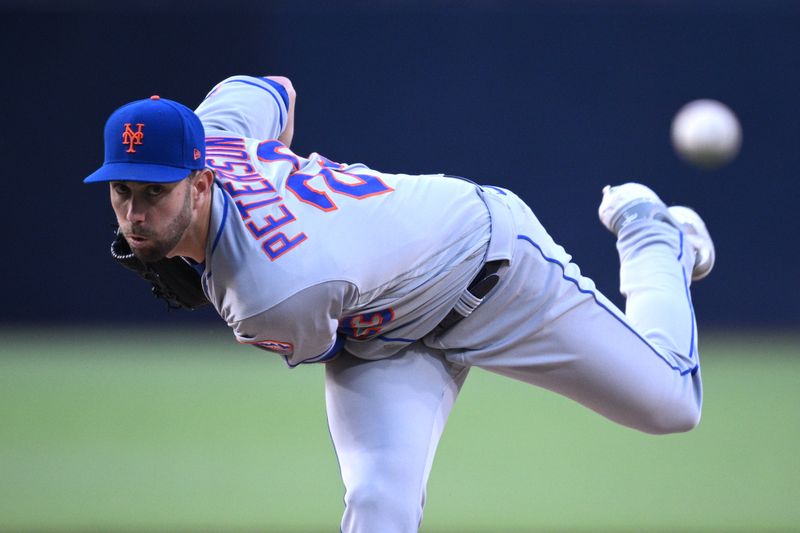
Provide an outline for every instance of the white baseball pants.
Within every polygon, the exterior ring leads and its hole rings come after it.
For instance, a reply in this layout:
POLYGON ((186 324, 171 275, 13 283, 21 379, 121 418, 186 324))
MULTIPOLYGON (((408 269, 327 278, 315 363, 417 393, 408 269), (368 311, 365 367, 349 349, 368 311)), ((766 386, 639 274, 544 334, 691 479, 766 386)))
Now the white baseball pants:
POLYGON ((433 335, 414 343, 391 358, 375 361, 360 360, 345 353, 326 365, 326 395, 329 424, 346 491, 342 531, 349 533, 404 533, 416 531, 421 523, 426 484, 440 436, 469 369, 477 367, 560 393, 618 423, 655 435, 689 430, 699 422, 702 396, 697 347, 697 331, 689 290, 694 254, 679 231, 663 222, 641 221, 628 224, 617 237, 621 266, 621 291, 627 296, 625 314, 595 289, 593 282, 582 275, 563 248, 555 244, 528 207, 511 192, 501 191, 513 211, 518 233, 512 264, 503 270, 499 284, 471 315, 438 337, 433 335))

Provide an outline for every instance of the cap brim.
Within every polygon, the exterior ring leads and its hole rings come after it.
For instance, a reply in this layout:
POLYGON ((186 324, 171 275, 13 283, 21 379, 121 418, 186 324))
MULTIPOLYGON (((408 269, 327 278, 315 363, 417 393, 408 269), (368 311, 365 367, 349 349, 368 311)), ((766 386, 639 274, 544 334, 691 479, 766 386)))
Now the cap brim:
POLYGON ((168 183, 180 181, 188 176, 192 171, 192 169, 173 167, 153 164, 137 163, 121 163, 107 163, 83 180, 84 183, 92 183, 116 181, 129 181, 155 183, 168 183))

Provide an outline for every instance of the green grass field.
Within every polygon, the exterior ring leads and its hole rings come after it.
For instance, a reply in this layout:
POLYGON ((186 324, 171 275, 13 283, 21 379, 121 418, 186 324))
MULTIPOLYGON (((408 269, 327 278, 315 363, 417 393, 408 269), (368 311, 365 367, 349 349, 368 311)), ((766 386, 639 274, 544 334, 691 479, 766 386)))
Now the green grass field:
MULTIPOLYGON (((238 346, 223 327, 204 333, 193 330, 170 334, 155 331, 115 332, 81 329, 0 331, 0 531, 288 531, 307 532, 338 531, 343 492, 325 421, 321 366, 290 369, 260 351, 238 346)), ((469 377, 443 438, 430 481, 423 532, 588 531, 800 531, 800 338, 765 333, 750 335, 706 335, 701 342, 705 398, 703 423, 689 434, 655 437, 621 428, 556 395, 476 370, 469 377)))

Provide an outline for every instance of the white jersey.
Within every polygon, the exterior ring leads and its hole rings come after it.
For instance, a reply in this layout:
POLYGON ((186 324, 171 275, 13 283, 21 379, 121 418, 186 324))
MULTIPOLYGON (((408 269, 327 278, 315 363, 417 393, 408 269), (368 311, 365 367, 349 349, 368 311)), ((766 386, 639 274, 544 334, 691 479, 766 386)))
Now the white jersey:
POLYGON ((493 226, 505 223, 506 214, 489 215, 497 210, 482 189, 469 181, 440 175, 383 174, 360 164, 337 164, 316 153, 301 158, 277 140, 287 122, 287 98, 281 87, 267 79, 238 76, 222 81, 196 110, 206 130, 207 166, 216 172, 203 284, 208 298, 235 333, 237 340, 283 355, 289 365, 328 360, 342 347, 362 358, 375 359, 387 357, 429 333, 453 307, 486 260, 510 259, 514 238, 508 227, 502 233, 508 238, 490 240, 493 226))

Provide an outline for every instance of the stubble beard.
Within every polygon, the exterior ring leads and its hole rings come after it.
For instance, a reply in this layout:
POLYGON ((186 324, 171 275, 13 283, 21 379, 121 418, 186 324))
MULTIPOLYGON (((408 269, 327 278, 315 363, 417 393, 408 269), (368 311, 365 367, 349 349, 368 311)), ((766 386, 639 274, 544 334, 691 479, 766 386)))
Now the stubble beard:
POLYGON ((191 222, 191 217, 192 205, 190 191, 191 189, 187 187, 183 205, 180 212, 170 223, 167 227, 163 236, 158 237, 147 231, 143 231, 134 226, 131 233, 142 234, 148 238, 148 246, 133 249, 133 252, 137 258, 144 262, 156 262, 164 258, 178 245, 191 222))

